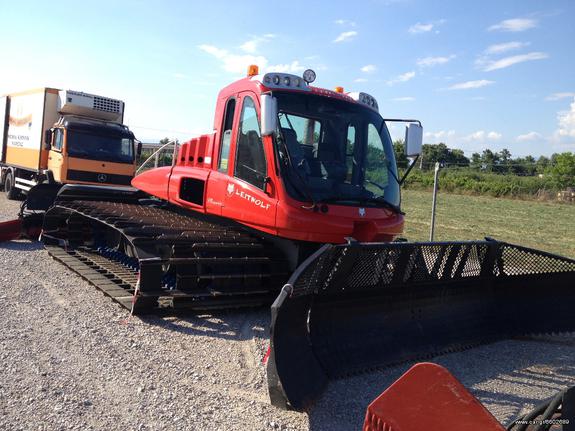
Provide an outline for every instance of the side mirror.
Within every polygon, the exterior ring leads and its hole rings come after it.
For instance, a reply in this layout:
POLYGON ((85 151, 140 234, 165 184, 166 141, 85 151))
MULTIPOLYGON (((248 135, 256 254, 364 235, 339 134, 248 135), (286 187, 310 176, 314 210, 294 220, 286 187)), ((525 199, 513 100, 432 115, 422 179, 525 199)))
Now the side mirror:
POLYGON ((44 148, 45 150, 49 150, 51 149, 52 139, 52 129, 49 129, 44 132, 44 148))
POLYGON ((137 158, 140 158, 142 151, 142 142, 138 141, 137 140, 136 153, 137 158))
POLYGON ((414 157, 421 154, 422 149, 423 129, 421 125, 412 123, 406 127, 405 144, 405 153, 407 157, 414 157))
POLYGON ((268 94, 261 95, 261 132, 262 136, 266 136, 271 135, 277 130, 278 112, 277 103, 277 99, 272 96, 268 94))

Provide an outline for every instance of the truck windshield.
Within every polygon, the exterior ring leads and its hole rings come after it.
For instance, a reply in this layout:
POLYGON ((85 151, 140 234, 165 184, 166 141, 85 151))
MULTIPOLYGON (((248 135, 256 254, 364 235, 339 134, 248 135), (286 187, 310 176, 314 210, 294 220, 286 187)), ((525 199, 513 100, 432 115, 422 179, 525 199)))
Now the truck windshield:
POLYGON ((134 148, 133 139, 125 136, 103 135, 98 135, 76 130, 67 130, 67 151, 69 156, 86 159, 122 163, 133 163, 134 159, 134 148))
POLYGON ((390 136, 384 121, 378 113, 364 106, 336 99, 300 93, 273 93, 278 100, 279 124, 277 151, 288 193, 298 200, 312 200, 316 202, 330 202, 345 205, 377 206, 383 204, 399 207, 400 195, 394 152, 390 136))

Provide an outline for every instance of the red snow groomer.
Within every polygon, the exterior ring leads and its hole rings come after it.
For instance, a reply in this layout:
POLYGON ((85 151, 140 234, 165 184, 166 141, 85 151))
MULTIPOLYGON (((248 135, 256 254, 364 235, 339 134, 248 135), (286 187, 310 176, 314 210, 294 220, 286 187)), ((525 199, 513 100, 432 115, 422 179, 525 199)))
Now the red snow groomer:
POLYGON ((418 121, 386 119, 380 115, 377 101, 369 94, 332 91, 311 86, 316 75, 309 69, 302 77, 283 73, 260 74, 251 66, 248 76, 224 88, 218 95, 213 132, 187 141, 177 148, 172 165, 145 171, 131 181, 135 190, 87 186, 65 186, 44 218, 42 238, 52 256, 70 267, 134 313, 146 313, 165 307, 185 307, 200 310, 270 304, 273 300, 268 375, 272 403, 302 410, 311 404, 331 378, 524 333, 575 330, 575 260, 492 240, 436 243, 393 242, 403 231, 404 217, 401 207, 399 177, 387 121, 406 121, 406 153, 414 162, 422 144, 422 128, 418 121))

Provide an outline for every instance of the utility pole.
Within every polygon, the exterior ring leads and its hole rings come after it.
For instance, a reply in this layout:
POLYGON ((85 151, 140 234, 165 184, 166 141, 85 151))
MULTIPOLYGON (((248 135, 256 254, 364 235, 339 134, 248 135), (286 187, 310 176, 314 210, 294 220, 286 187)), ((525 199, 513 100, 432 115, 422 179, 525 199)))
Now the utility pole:
POLYGON ((440 170, 443 166, 443 163, 437 162, 435 164, 434 184, 433 195, 432 210, 431 219, 430 238, 430 242, 433 242, 434 232, 435 219, 436 205, 436 200, 438 188, 438 175, 440 170))

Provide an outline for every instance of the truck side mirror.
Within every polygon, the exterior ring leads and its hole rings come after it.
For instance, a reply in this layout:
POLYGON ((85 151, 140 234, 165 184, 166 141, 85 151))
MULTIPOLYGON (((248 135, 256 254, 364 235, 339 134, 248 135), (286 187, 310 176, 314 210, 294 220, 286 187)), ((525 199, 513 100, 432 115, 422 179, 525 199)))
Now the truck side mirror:
POLYGON ((268 94, 261 95, 261 132, 262 136, 266 136, 271 135, 277 130, 278 111, 277 104, 277 99, 272 96, 268 94))
POLYGON ((49 129, 44 132, 44 148, 45 150, 49 150, 51 149, 52 139, 52 129, 49 129))
POLYGON ((421 154, 422 148, 423 129, 421 125, 415 123, 411 123, 406 127, 405 144, 405 153, 407 157, 414 157, 421 154))
POLYGON ((142 142, 138 141, 137 140, 136 153, 137 158, 140 158, 142 151, 142 142))

